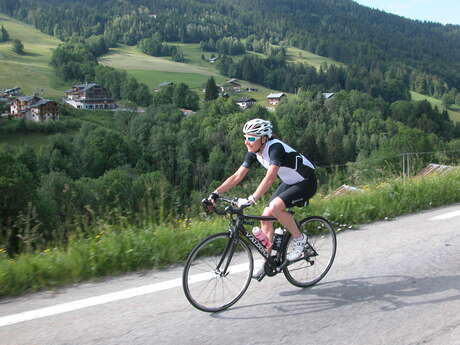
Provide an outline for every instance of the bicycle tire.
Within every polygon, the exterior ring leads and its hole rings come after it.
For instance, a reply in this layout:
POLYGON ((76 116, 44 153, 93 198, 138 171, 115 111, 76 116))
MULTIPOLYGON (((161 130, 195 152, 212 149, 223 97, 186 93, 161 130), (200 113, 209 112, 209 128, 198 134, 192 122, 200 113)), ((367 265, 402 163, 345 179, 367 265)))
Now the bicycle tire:
POLYGON ((223 232, 209 236, 196 246, 189 255, 184 268, 182 279, 184 293, 190 303, 196 308, 202 311, 209 312, 217 312, 228 308, 238 301, 246 291, 250 283, 253 270, 253 259, 252 252, 246 243, 240 239, 237 240, 228 270, 225 276, 217 270, 217 266, 223 255, 226 255, 223 266, 231 253, 225 253, 225 249, 231 239, 229 232, 223 232), (220 296, 223 301, 216 301, 220 296))
MULTIPOLYGON (((335 258, 337 246, 337 241, 335 231, 329 221, 322 217, 314 216, 303 219, 299 224, 299 230, 306 235, 309 246, 304 250, 304 255, 302 259, 284 267, 283 272, 287 280, 292 284, 299 287, 309 287, 314 285, 323 279, 330 269, 335 258)), ((288 251, 289 246, 292 240, 292 236, 286 245, 285 256, 288 251)))

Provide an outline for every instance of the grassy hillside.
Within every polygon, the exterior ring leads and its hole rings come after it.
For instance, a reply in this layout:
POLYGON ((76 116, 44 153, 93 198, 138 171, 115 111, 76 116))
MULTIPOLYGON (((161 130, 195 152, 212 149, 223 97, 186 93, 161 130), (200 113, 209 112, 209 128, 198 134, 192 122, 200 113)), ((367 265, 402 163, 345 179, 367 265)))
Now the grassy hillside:
POLYGON ((340 66, 344 66, 344 64, 336 61, 332 59, 315 54, 308 51, 296 48, 290 47, 287 50, 287 59, 291 62, 302 63, 310 65, 318 69, 324 63, 330 65, 334 64, 340 66))
POLYGON ((23 43, 25 54, 20 56, 12 51, 12 41, 0 43, 0 88, 6 88, 18 86, 22 88, 24 94, 30 94, 37 89, 44 89, 44 96, 51 98, 61 98, 63 94, 63 90, 67 89, 69 85, 65 85, 56 78, 53 70, 49 63, 51 56, 51 50, 61 42, 55 38, 42 33, 30 26, 0 13, 0 25, 3 25, 9 33, 11 39, 19 39, 23 43))
MULTIPOLYGON (((62 97, 63 91, 70 86, 56 78, 53 70, 49 63, 51 56, 51 50, 61 43, 58 39, 42 33, 31 26, 0 13, 0 24, 6 28, 12 39, 20 39, 24 45, 25 55, 18 55, 12 51, 12 41, 0 43, 0 88, 6 88, 18 86, 22 88, 24 94, 30 94, 39 89, 43 89, 45 97, 58 99, 62 97)), ((193 89, 200 91, 210 76, 214 76, 218 84, 229 78, 219 74, 213 64, 201 59, 202 52, 198 44, 187 44, 173 43, 182 49, 186 58, 186 63, 177 63, 168 58, 156 58, 142 53, 136 47, 123 45, 117 48, 111 49, 110 53, 99 60, 102 64, 125 70, 140 81, 146 84, 152 89, 156 88, 161 82, 170 81, 177 83, 182 82, 187 84, 193 89)), ((295 48, 288 48, 288 60, 292 62, 302 62, 318 68, 323 62, 340 64, 332 60, 295 48)), ((243 87, 255 87, 259 92, 240 94, 255 98, 259 103, 264 103, 267 94, 275 91, 253 84, 243 82, 243 87)), ((210 57, 211 53, 204 53, 205 57, 210 57)))
MULTIPOLYGON (((411 91, 411 95, 413 100, 418 101, 427 99, 433 106, 437 106, 439 110, 443 109, 442 101, 439 99, 411 91)), ((456 105, 452 105, 448 110, 449 115, 452 121, 460 122, 460 107, 456 105)))
MULTIPOLYGON (((189 85, 193 89, 201 91, 207 80, 210 76, 214 76, 217 83, 221 83, 229 78, 221 75, 220 75, 214 65, 201 58, 202 54, 207 58, 211 57, 211 53, 203 53, 200 49, 199 44, 182 44, 174 43, 174 45, 179 46, 182 50, 186 59, 186 63, 180 63, 172 61, 171 58, 162 58, 150 56, 143 53, 134 46, 121 45, 120 47, 111 49, 109 54, 100 59, 100 63, 112 67, 125 70, 140 81, 146 84, 151 88, 155 88, 161 83, 165 81, 170 81, 176 83, 183 82, 189 85)), ((288 61, 308 64, 318 68, 321 64, 325 62, 329 64, 340 64, 333 60, 313 54, 313 53, 295 48, 288 48, 288 61)), ((276 91, 243 81, 241 86, 258 88, 258 92, 246 93, 240 94, 254 98, 261 103, 265 103, 267 94, 276 91)))
MULTIPOLYGON (((157 88, 159 84, 165 81, 170 81, 176 83, 182 82, 188 85, 200 94, 206 82, 213 75, 217 83, 221 83, 230 78, 220 75, 217 71, 214 65, 201 59, 201 51, 198 44, 175 44, 182 48, 187 63, 180 63, 172 61, 171 58, 162 58, 150 56, 141 52, 137 47, 123 45, 117 48, 110 49, 110 53, 100 59, 100 63, 114 68, 126 70, 128 74, 133 76, 153 89, 157 88)), ((241 81, 243 87, 256 87, 259 91, 251 93, 243 93, 239 94, 253 97, 259 102, 265 102, 265 98, 267 94, 274 91, 261 86, 241 81)), ((208 53, 204 55, 208 57, 212 54, 208 53)))

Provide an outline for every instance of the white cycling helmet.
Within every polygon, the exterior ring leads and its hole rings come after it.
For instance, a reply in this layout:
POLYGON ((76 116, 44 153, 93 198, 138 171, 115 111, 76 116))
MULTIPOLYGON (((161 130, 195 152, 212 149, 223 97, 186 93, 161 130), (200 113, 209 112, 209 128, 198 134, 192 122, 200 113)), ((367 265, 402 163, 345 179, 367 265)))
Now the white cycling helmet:
POLYGON ((272 125, 270 121, 265 120, 255 118, 257 119, 248 120, 250 121, 246 122, 243 128, 243 133, 246 134, 262 137, 260 136, 267 136, 270 138, 272 135, 272 125))

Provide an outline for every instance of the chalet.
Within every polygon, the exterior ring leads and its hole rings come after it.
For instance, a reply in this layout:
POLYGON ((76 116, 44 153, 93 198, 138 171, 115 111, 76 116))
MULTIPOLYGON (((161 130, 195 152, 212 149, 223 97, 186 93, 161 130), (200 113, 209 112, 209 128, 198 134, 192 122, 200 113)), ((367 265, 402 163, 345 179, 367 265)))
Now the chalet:
POLYGON ((170 81, 166 81, 161 83, 157 86, 160 88, 166 87, 174 85, 174 83, 170 81))
POLYGON ((237 81, 237 79, 231 79, 227 81, 223 83, 223 84, 221 87, 222 93, 227 92, 241 92, 241 83, 240 85, 237 81))
POLYGON ((10 106, 10 114, 17 118, 24 118, 27 120, 38 122, 52 120, 59 120, 59 108, 57 102, 36 96, 24 96, 18 98, 14 100, 10 106))
POLYGON ((252 106, 256 103, 256 100, 253 98, 242 97, 242 98, 236 100, 236 104, 242 108, 242 109, 246 109, 252 106))
POLYGON ((83 84, 74 85, 70 90, 65 91, 66 97, 62 100, 67 104, 75 108, 80 109, 94 110, 95 109, 116 109, 117 106, 107 90, 99 85, 95 83, 87 83, 83 84))
POLYGON ((13 88, 0 90, 0 97, 4 98, 11 97, 15 97, 21 95, 21 89, 20 87, 17 87, 13 88))
POLYGON ((279 103, 283 97, 285 97, 287 96, 283 93, 271 93, 266 97, 269 105, 275 105, 279 104, 279 103))

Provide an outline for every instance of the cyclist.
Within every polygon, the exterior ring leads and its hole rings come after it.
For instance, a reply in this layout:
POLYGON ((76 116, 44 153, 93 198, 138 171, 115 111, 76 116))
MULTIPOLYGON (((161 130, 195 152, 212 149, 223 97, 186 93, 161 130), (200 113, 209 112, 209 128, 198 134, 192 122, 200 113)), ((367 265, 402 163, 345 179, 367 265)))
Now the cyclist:
MULTIPOLYGON (((229 177, 218 187, 211 194, 208 199, 214 203, 217 198, 241 182, 245 177, 256 160, 268 171, 254 193, 247 198, 238 200, 238 207, 255 204, 269 189, 275 181, 278 175, 282 182, 271 197, 269 204, 263 211, 262 216, 274 216, 291 234, 294 240, 290 251, 286 258, 291 261, 301 258, 307 238, 300 232, 292 214, 286 211, 286 208, 305 205, 316 192, 317 184, 314 165, 304 156, 283 142, 272 136, 272 125, 270 121, 256 118, 249 121, 244 125, 243 130, 247 152, 243 163, 236 172, 229 177)), ((273 231, 273 222, 261 221, 261 229, 272 242, 273 231)), ((263 271, 263 267, 253 276, 258 277, 263 271)))

